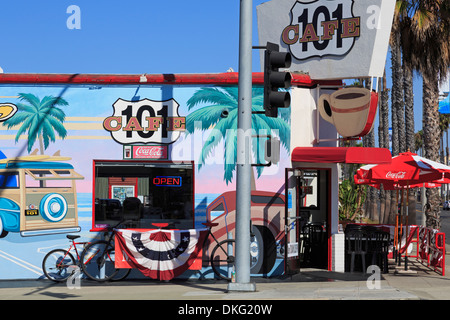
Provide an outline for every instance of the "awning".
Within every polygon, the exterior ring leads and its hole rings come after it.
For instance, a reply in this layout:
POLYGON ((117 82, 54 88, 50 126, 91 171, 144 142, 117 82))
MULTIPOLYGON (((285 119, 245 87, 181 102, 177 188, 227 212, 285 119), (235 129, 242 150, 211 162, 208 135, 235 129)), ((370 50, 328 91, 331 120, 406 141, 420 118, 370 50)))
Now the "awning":
POLYGON ((352 147, 297 147, 293 150, 291 158, 292 162, 324 163, 344 163, 367 164, 390 164, 392 160, 391 152, 385 148, 352 147))

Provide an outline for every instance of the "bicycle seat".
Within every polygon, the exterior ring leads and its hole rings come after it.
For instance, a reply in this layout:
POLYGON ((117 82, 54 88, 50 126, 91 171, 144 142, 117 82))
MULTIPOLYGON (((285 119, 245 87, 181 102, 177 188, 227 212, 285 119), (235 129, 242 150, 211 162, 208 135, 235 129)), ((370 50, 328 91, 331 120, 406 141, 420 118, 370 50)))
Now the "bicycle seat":
POLYGON ((169 223, 153 223, 151 224, 159 228, 163 228, 168 227, 169 223))
POLYGON ((214 227, 218 225, 219 225, 219 223, 207 222, 203 223, 201 223, 207 227, 214 227))
POLYGON ((80 235, 67 235, 66 237, 71 240, 74 240, 80 237, 80 235))

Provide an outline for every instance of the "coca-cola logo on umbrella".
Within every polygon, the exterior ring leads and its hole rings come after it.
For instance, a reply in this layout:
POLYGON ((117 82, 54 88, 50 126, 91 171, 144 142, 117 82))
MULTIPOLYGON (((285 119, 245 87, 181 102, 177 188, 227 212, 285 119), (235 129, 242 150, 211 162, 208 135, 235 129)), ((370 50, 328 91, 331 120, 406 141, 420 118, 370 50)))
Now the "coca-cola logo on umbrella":
POLYGON ((173 99, 162 101, 155 101, 147 99, 136 101, 129 101, 122 99, 118 99, 113 105, 114 111, 113 115, 105 119, 103 123, 104 128, 111 133, 112 138, 116 141, 122 144, 144 143, 145 144, 150 143, 169 144, 175 142, 180 136, 182 131, 185 131, 185 117, 181 117, 178 113, 179 104, 173 99))
POLYGON ((404 171, 393 172, 389 171, 386 175, 386 178, 393 179, 404 179, 406 175, 406 172, 404 171))

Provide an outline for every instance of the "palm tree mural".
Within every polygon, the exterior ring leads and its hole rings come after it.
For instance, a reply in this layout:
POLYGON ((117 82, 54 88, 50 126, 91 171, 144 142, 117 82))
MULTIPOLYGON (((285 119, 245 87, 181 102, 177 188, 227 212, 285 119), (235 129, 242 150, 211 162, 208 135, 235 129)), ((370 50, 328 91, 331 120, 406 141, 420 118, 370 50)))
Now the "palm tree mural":
POLYGON ((56 106, 67 106, 68 102, 60 97, 46 96, 41 100, 35 95, 28 93, 19 93, 19 100, 25 102, 17 104, 18 111, 14 116, 3 123, 9 129, 15 126, 21 125, 15 137, 16 144, 23 133, 28 133, 28 140, 27 149, 29 154, 38 138, 39 144, 40 154, 44 154, 44 151, 48 148, 50 141, 54 143, 56 138, 55 133, 62 138, 66 138, 67 132, 63 124, 65 117, 64 111, 56 106))
MULTIPOLYGON (((213 149, 223 140, 224 144, 224 180, 227 184, 232 181, 234 172, 236 165, 238 106, 238 87, 224 87, 218 88, 206 87, 200 89, 188 100, 187 105, 190 111, 196 105, 205 103, 206 105, 190 113, 186 118, 186 130, 187 134, 191 134, 197 129, 204 131, 212 129, 202 148, 198 163, 198 170, 205 164, 205 160, 210 156, 213 149)), ((267 117, 263 114, 252 114, 252 129, 255 136, 257 134, 262 135, 274 134, 278 136, 283 147, 289 151, 290 141, 290 127, 289 123, 290 113, 290 108, 279 109, 279 117, 275 118, 267 117)), ((258 138, 254 137, 252 141, 252 153, 254 162, 259 164, 264 163, 264 138, 258 138)), ((252 93, 252 111, 264 112, 263 105, 263 88, 253 88, 252 93)), ((257 178, 262 174, 264 167, 256 166, 257 178)))

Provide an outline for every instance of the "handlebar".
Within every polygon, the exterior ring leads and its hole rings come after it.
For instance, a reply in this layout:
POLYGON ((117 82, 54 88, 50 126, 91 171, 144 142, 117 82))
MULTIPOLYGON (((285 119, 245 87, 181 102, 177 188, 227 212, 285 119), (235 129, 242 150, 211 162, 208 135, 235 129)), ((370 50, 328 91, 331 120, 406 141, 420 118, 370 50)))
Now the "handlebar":
POLYGON ((129 223, 129 222, 133 222, 133 220, 128 220, 124 219, 124 220, 119 221, 116 225, 107 227, 108 230, 112 230, 115 229, 122 224, 129 223))

